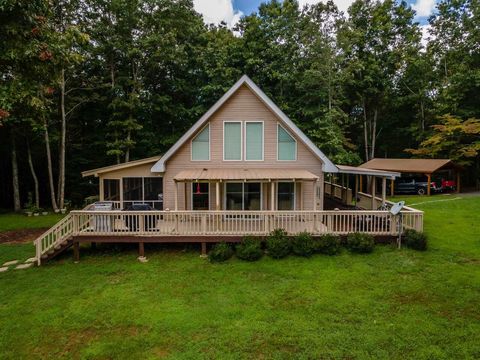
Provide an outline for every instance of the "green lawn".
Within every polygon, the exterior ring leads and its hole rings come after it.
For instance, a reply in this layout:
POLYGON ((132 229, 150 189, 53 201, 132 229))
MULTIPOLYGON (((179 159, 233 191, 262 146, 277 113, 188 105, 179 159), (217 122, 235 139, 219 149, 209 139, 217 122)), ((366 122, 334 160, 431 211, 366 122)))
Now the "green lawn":
MULTIPOLYGON (((94 252, 82 249, 81 263, 74 265, 71 254, 40 268, 0 273, 0 359, 34 358, 118 358, 123 359, 152 358, 238 358, 313 359, 326 358, 441 359, 480 358, 480 197, 467 197, 454 201, 431 202, 449 197, 408 198, 407 203, 425 202, 415 207, 425 211, 425 228, 430 240, 430 249, 424 253, 403 249, 399 251, 390 246, 378 246, 371 255, 352 255, 346 252, 335 257, 317 255, 309 259, 292 257, 282 260, 263 259, 251 264, 234 259, 224 264, 211 264, 200 258, 198 250, 146 249, 149 263, 137 263, 135 249, 101 248, 94 252)), ((34 247, 26 245, 0 245, 0 258, 25 257, 34 247)))
POLYGON ((23 214, 14 214, 11 213, 7 214, 0 214, 0 232, 18 229, 25 229, 40 228, 49 227, 53 225, 61 219, 65 215, 49 213, 48 215, 33 216, 29 217, 23 214))

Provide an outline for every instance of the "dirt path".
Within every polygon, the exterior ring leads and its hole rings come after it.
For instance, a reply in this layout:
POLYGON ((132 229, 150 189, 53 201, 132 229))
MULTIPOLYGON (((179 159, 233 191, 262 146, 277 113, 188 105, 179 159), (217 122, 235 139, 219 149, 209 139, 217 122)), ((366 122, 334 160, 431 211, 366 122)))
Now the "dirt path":
POLYGON ((0 243, 22 243, 32 241, 34 240, 49 228, 37 228, 35 229, 23 229, 15 230, 0 232, 0 243))

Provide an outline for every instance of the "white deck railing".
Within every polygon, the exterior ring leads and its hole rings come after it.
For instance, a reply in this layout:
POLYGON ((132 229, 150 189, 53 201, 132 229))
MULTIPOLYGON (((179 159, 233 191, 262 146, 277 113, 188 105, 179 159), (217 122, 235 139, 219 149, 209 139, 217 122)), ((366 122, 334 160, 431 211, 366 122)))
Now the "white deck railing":
MULTIPOLYGON (((278 228, 284 229, 291 235, 306 231, 314 235, 329 233, 342 235, 354 232, 361 232, 376 235, 398 235, 399 229, 399 217, 392 215, 389 211, 367 210, 331 211, 117 211, 102 211, 82 210, 72 212, 35 241, 38 265, 42 255, 52 251, 67 239, 73 236, 196 236, 253 235, 263 236, 278 228)), ((402 230, 409 228, 419 231, 423 231, 423 211, 410 209, 402 212, 402 230)))

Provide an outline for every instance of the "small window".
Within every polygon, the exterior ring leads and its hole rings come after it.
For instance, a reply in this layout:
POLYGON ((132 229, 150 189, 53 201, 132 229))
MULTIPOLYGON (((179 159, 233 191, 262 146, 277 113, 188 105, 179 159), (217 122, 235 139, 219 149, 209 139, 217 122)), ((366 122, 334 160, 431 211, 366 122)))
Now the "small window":
POLYGON ((277 125, 277 156, 278 160, 287 161, 296 160, 296 141, 281 125, 277 125))
POLYGON ((192 161, 206 161, 210 160, 210 143, 209 124, 200 131, 192 141, 192 161))
POLYGON ((209 183, 201 183, 197 182, 192 184, 192 210, 209 210, 209 183))
POLYGON ((119 179, 104 179, 103 182, 103 197, 104 201, 119 201, 120 199, 120 183, 119 179))
POLYGON ((252 161, 259 161, 263 160, 263 122, 245 122, 245 134, 246 138, 245 143, 245 160, 252 161))
POLYGON ((242 160, 242 122, 224 122, 224 160, 242 160))

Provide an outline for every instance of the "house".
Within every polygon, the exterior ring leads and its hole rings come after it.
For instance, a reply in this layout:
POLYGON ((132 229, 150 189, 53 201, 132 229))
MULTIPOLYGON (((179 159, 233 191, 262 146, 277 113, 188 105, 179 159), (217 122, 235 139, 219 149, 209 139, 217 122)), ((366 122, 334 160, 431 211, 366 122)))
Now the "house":
MULTIPOLYGON (((201 242, 203 252, 206 242, 237 241, 247 234, 263 236, 276 228, 282 228, 293 234, 303 231, 319 234, 328 232, 342 234, 354 231, 363 231, 378 235, 394 235, 398 232, 391 214, 385 210, 374 212, 324 210, 324 201, 326 187, 325 175, 340 174, 347 179, 347 185, 329 184, 328 194, 333 196, 337 187, 343 194, 349 191, 348 178, 363 176, 383 178, 382 198, 377 198, 374 187, 371 195, 361 193, 371 209, 376 209, 378 201, 386 203, 385 187, 386 179, 400 176, 394 172, 335 165, 273 102, 251 79, 243 75, 164 155, 86 171, 81 175, 99 177, 99 200, 112 202, 116 211, 97 212, 89 209, 71 212, 69 216, 36 241, 38 261, 49 258, 67 246, 74 245, 77 253, 79 242, 138 242, 143 254, 143 242, 201 242), (148 212, 120 211, 136 203, 147 203, 157 210, 148 212)), ((423 213, 412 209, 405 209, 411 219, 407 225, 421 230, 423 213)))

